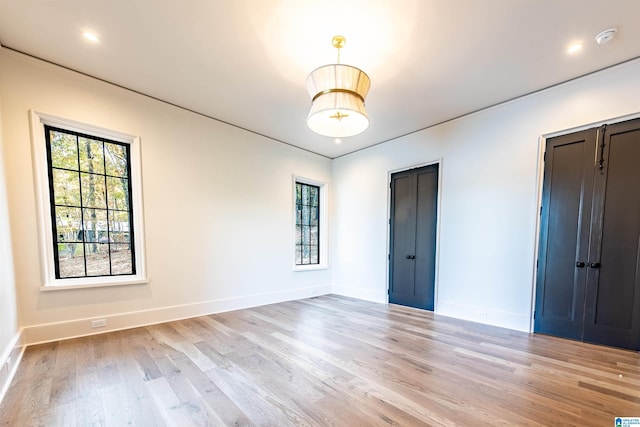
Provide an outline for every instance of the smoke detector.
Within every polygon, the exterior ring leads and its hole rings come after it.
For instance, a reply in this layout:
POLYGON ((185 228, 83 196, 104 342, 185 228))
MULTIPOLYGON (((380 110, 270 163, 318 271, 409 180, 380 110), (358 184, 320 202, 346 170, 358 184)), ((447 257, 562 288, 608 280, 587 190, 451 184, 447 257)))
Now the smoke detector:
POLYGON ((617 28, 611 28, 603 31, 596 35, 595 39, 598 44, 605 44, 611 41, 615 36, 617 32, 617 28))

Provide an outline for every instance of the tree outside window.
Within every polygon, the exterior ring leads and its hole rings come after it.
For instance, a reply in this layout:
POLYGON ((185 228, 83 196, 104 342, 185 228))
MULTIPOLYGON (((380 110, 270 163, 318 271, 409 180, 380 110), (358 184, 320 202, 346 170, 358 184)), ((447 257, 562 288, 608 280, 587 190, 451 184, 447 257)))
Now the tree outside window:
POLYGON ((56 279, 84 277, 131 275, 136 274, 135 250, 133 240, 134 229, 132 220, 130 166, 130 146, 122 143, 45 125, 51 206, 54 257, 56 279))
POLYGON ((319 214, 320 216, 320 187, 313 185, 300 182, 296 182, 295 190, 296 192, 296 254, 295 252, 296 265, 311 265, 320 263, 320 247, 319 243, 320 229, 319 214))

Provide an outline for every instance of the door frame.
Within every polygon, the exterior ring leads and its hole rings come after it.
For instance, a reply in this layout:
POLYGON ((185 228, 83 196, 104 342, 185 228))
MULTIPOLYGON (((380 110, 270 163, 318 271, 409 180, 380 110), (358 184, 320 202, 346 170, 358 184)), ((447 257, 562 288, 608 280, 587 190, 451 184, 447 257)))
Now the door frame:
POLYGON ((390 273, 391 234, 391 227, 390 223, 391 219, 391 178, 393 174, 423 167, 434 165, 438 165, 437 207, 436 214, 435 270, 434 281, 434 308, 433 313, 438 313, 439 268, 440 246, 441 213, 443 163, 443 157, 434 160, 410 165, 387 171, 387 209, 386 216, 387 220, 386 247, 387 251, 386 270, 386 278, 385 301, 389 305, 390 273))
POLYGON ((544 178, 545 158, 544 160, 547 139, 577 132, 604 125, 609 125, 624 121, 640 118, 640 112, 637 113, 615 117, 578 126, 549 132, 541 134, 538 140, 538 153, 536 179, 537 184, 536 193, 536 211, 534 248, 531 271, 531 278, 532 282, 530 298, 530 313, 529 332, 534 333, 534 319, 536 303, 537 281, 537 265, 539 254, 540 245, 541 215, 544 178))

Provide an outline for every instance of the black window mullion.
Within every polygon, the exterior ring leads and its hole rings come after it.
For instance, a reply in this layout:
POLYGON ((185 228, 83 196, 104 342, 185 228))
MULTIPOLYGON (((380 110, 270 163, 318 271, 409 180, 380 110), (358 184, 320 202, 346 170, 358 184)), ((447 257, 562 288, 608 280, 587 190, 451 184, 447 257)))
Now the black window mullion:
POLYGON ((51 129, 49 126, 45 126, 45 138, 47 149, 47 156, 50 200, 52 224, 54 258, 54 266, 56 279, 60 277, 58 242, 58 234, 56 216, 53 171, 53 163, 51 147, 51 129))
POLYGON ((87 258, 85 241, 86 237, 86 231, 84 228, 85 223, 84 218, 84 202, 83 197, 82 178, 81 180, 82 174, 80 164, 80 156, 79 137, 76 133, 76 147, 78 167, 79 193, 80 201, 80 218, 81 220, 80 227, 82 239, 81 240, 83 257, 84 271, 84 276, 87 277, 87 258))
POLYGON ((317 222, 316 226, 317 232, 316 230, 317 236, 316 234, 317 243, 316 248, 317 254, 317 258, 316 258, 318 265, 320 262, 320 243, 321 245, 320 236, 320 229, 321 225, 320 216, 320 191, 319 186, 316 192, 317 201, 315 209, 316 209, 316 222, 317 222))
MULTIPOLYGON (((106 142, 101 140, 102 144, 103 170, 104 172, 105 197, 106 213, 106 221, 107 243, 107 250, 109 262, 109 275, 113 275, 111 246, 110 225, 110 213, 111 209, 109 207, 109 192, 107 176, 106 171, 107 171, 106 160, 106 147, 105 149, 106 142)), ((98 242, 100 245, 100 239, 98 236, 98 242)))
POLYGON ((128 244, 131 251, 132 267, 132 274, 136 274, 136 260, 135 245, 133 244, 134 240, 135 233, 133 219, 133 207, 131 201, 132 193, 132 176, 131 172, 130 151, 130 146, 126 144, 125 150, 127 161, 127 179, 129 199, 128 205, 129 215, 129 240, 128 244))

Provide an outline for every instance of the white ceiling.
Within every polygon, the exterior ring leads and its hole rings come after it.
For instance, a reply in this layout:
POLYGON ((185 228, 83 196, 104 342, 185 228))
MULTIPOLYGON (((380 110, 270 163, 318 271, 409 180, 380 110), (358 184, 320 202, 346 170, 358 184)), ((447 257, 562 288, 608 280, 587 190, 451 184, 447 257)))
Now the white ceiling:
POLYGON ((66 67, 292 145, 333 158, 428 127, 447 120, 635 58, 640 57, 640 0, 181 0, 0 0, 0 45, 66 67), (316 67, 335 62, 337 54, 330 41, 335 34, 345 35, 347 43, 341 54, 341 62, 364 69, 373 81, 366 104, 372 125, 362 134, 336 144, 332 139, 314 134, 305 124, 310 102, 304 83, 308 73, 316 67), (593 37, 609 27, 618 27, 617 37, 608 44, 598 45, 593 37), (584 48, 576 54, 567 54, 568 45, 577 41, 584 42, 584 48), (98 35, 100 41, 93 44, 80 37, 86 29, 98 35))

